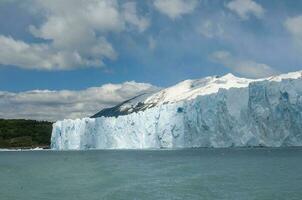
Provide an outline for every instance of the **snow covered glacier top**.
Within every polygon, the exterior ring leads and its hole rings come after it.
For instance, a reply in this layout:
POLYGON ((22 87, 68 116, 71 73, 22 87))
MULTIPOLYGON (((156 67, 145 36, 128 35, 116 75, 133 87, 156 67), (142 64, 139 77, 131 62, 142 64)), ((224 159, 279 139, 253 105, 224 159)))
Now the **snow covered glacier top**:
POLYGON ((212 76, 194 80, 186 80, 179 83, 171 87, 162 90, 150 96, 146 96, 146 98, 143 102, 146 104, 156 104, 171 103, 180 101, 185 100, 190 100, 195 98, 198 96, 202 96, 211 94, 216 93, 221 89, 240 88, 246 87, 252 82, 262 81, 266 80, 271 81, 281 81, 284 79, 296 79, 302 77, 302 71, 297 71, 299 72, 294 72, 270 77, 263 79, 253 79, 241 78, 237 77, 230 73, 226 75, 221 77, 217 76, 212 76))
POLYGON ((53 126, 52 139, 52 148, 61 150, 76 149, 119 149, 123 148, 130 149, 157 148, 210 147, 251 146, 302 146, 302 71, 290 73, 261 79, 251 79, 239 78, 231 74, 220 77, 216 76, 201 79, 184 81, 174 86, 149 94, 143 94, 133 98, 114 107, 102 110, 91 118, 58 121, 53 126))
POLYGON ((279 82, 285 79, 297 79, 302 77, 302 71, 299 71, 261 79, 250 79, 237 77, 230 73, 223 76, 211 76, 199 79, 193 80, 186 80, 179 83, 175 85, 161 90, 153 93, 142 94, 129 100, 122 103, 112 108, 108 108, 101 111, 93 116, 93 118, 104 116, 108 117, 113 116, 126 115, 131 113, 145 110, 152 107, 157 106, 164 104, 170 103, 174 103, 182 101, 186 101, 194 99, 199 96, 209 95, 217 92, 221 89, 240 88, 244 88, 248 87, 250 83, 254 82, 265 81, 274 81, 279 82))

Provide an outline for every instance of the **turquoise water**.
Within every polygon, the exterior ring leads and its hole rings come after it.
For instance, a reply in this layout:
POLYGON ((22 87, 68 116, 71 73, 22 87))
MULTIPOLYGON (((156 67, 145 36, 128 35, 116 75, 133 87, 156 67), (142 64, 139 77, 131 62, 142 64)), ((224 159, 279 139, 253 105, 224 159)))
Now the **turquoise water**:
POLYGON ((136 200, 153 199, 236 199, 240 200, 249 199, 283 199, 302 199, 302 148, 292 148, 270 149, 266 148, 252 149, 236 149, 213 149, 134 151, 73 151, 65 152, 49 151, 15 152, 0 152, 0 200, 76 200, 127 199, 136 200))

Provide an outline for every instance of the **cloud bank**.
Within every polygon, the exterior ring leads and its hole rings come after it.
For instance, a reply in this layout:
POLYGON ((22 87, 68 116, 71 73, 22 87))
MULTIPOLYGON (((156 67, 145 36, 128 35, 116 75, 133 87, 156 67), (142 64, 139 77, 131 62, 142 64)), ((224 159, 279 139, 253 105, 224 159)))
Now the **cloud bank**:
POLYGON ((33 6, 32 10, 44 18, 43 23, 37 26, 31 24, 28 29, 32 35, 44 42, 34 43, 27 43, 23 41, 15 39, 9 36, 0 35, 0 64, 7 65, 11 65, 27 69, 52 70, 65 70, 77 68, 96 67, 100 67, 104 65, 104 59, 114 60, 118 55, 114 48, 107 38, 107 34, 126 31, 130 29, 140 32, 145 31, 149 25, 149 20, 138 14, 135 2, 120 3, 114 0, 33 0, 26 2, 33 6))
POLYGON ((92 115, 104 108, 115 106, 115 105, 140 94, 156 91, 158 88, 149 84, 143 83, 137 83, 133 81, 131 82, 127 82, 120 84, 106 84, 102 86, 89 88, 85 90, 80 91, 62 90, 58 91, 38 90, 16 93, 0 91, 0 118, 19 118, 43 120, 47 120, 54 121, 66 118, 78 118, 87 117, 92 115))

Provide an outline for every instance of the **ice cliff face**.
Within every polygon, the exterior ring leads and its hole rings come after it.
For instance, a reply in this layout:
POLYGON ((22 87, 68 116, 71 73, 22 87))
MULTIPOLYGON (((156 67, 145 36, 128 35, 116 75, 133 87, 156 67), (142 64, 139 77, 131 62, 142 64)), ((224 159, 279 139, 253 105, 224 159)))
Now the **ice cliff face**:
POLYGON ((52 148, 61 150, 68 149, 122 149, 165 148, 214 147, 247 146, 269 146, 273 147, 286 146, 302 146, 302 71, 264 79, 254 80, 238 78, 230 74, 222 77, 208 77, 204 79, 184 81, 174 86, 149 95, 145 94, 119 105, 112 110, 108 109, 97 114, 92 118, 58 121, 53 126, 52 139, 52 148), (114 111, 114 115, 109 112, 114 111))

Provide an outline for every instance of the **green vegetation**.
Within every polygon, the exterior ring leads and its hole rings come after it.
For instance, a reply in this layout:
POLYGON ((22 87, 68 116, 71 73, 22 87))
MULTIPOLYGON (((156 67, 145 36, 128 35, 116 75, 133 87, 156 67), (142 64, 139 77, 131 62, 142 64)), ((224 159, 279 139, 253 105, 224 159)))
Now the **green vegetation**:
POLYGON ((52 122, 30 120, 16 119, 8 120, 0 119, 0 148, 28 148, 41 147, 45 148, 49 147, 52 128, 52 122))

